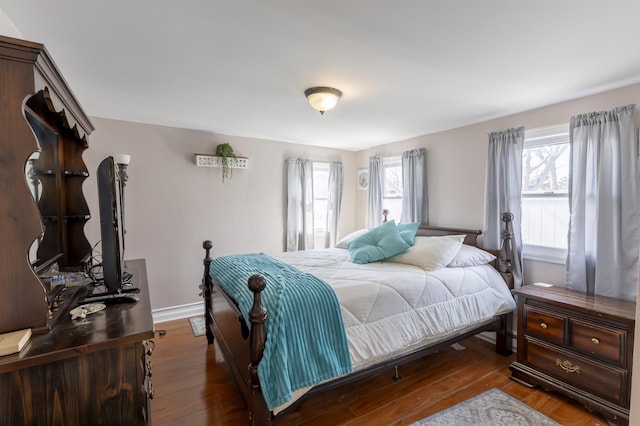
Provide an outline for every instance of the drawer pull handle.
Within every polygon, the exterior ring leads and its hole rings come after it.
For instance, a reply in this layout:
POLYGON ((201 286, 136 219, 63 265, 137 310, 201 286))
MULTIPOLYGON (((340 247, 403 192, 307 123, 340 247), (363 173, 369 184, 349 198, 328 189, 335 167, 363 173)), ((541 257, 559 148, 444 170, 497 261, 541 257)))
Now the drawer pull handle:
POLYGON ((541 321, 540 326, 543 329, 547 329, 548 327, 548 325, 546 323, 542 322, 541 321))
POLYGON ((568 360, 562 361, 560 359, 556 359, 556 365, 560 366, 565 372, 570 373, 574 373, 581 374, 581 368, 578 366, 574 365, 569 361, 568 360))
POLYGON ((600 340, 599 339, 594 337, 594 338, 591 339, 592 343, 597 344, 601 343, 600 342, 600 340))

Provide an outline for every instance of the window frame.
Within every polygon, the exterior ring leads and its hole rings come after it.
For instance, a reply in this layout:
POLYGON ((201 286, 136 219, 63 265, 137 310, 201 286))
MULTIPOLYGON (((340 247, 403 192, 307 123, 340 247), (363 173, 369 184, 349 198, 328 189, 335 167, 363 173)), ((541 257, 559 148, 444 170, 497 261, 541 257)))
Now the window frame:
POLYGON ((326 215, 327 217, 326 207, 328 203, 328 191, 330 167, 330 161, 312 161, 312 168, 314 193, 313 198, 314 222, 313 228, 314 230, 314 248, 325 248, 325 239, 327 230, 326 227, 326 215), (316 201, 324 201, 325 212, 320 216, 324 218, 324 225, 321 227, 316 227, 317 210, 315 206, 319 205, 316 201), (316 191, 317 185, 324 184, 327 188, 327 197, 325 198, 317 196, 318 191, 316 191), (327 174, 327 180, 322 183, 316 181, 316 172, 327 174), (321 236, 316 231, 322 232, 321 236), (321 242, 320 246, 316 243, 321 242))
POLYGON ((383 185, 382 208, 391 210, 385 204, 385 200, 393 200, 396 202, 400 199, 400 209, 399 214, 390 214, 387 220, 395 220, 397 224, 400 222, 402 210, 402 200, 403 196, 404 186, 402 171, 402 155, 398 155, 394 156, 382 157, 383 163, 383 185), (400 183, 402 190, 400 194, 392 196, 387 196, 387 191, 386 168, 389 167, 400 167, 400 183))
MULTIPOLYGON (((525 135, 524 148, 564 143, 569 143, 569 123, 561 125, 545 128, 540 128, 529 130, 525 130, 525 135)), ((549 246, 544 246, 532 244, 527 244, 523 242, 523 258, 529 260, 540 261, 548 263, 561 264, 566 264, 568 249, 549 246)), ((564 198, 568 201, 568 193, 552 193, 542 194, 526 194, 522 193, 521 198, 536 198, 540 197, 551 198, 564 198)))

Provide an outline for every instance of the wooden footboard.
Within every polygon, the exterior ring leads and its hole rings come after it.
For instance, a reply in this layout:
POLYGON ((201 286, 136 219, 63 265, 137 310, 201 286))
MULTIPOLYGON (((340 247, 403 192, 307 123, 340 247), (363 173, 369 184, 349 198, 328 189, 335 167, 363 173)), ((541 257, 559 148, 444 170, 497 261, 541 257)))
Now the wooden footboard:
MULTIPOLYGON (((261 293, 267 284, 261 274, 252 275, 248 280, 248 287, 254 293, 252 309, 247 313, 251 327, 247 328, 243 313, 238 308, 237 303, 229 298, 218 286, 211 277, 209 272, 212 259, 210 253, 213 244, 207 240, 202 244, 205 250, 203 282, 201 286, 205 304, 206 334, 208 343, 212 344, 216 340, 222 352, 234 380, 248 409, 248 424, 253 425, 270 425, 272 416, 263 397, 257 372, 259 363, 262 358, 267 338, 265 323, 268 313, 261 303, 261 293)), ((496 331, 496 352, 506 355, 511 354, 511 335, 512 313, 497 316, 492 322, 470 331, 456 335, 429 347, 382 363, 373 367, 315 387, 306 396, 326 391, 351 381, 359 380, 391 366, 397 366, 484 331, 496 331)), ((497 255, 495 267, 502 275, 509 288, 513 288, 513 278, 511 273, 512 245, 509 227, 514 215, 506 213, 501 217, 505 224, 505 229, 502 234, 502 242, 500 251, 493 252, 497 255)), ((432 227, 420 227, 417 236, 466 234, 465 244, 478 246, 477 239, 481 231, 452 228, 432 227)))
POLYGON ((271 421, 271 413, 263 397, 257 372, 259 363, 262 358, 267 337, 265 322, 268 314, 261 302, 261 293, 267 284, 261 275, 252 275, 248 280, 248 287, 254 294, 254 301, 252 309, 248 312, 251 329, 247 328, 244 316, 240 311, 236 302, 229 298, 221 288, 216 285, 209 273, 210 265, 212 261, 210 254, 212 242, 208 240, 203 243, 206 254, 204 260, 203 295, 205 302, 206 334, 208 343, 212 344, 216 340, 230 371, 233 379, 240 392, 248 411, 248 424, 253 425, 269 425, 271 421))

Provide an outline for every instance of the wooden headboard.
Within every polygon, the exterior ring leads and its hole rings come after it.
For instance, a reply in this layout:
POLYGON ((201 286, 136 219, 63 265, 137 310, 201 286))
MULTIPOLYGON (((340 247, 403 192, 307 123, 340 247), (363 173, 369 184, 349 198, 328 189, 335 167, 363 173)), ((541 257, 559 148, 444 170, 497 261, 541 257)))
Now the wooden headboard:
POLYGON ((475 230, 456 228, 439 227, 433 226, 424 225, 419 227, 416 236, 432 236, 455 235, 465 235, 465 239, 463 243, 469 245, 478 247, 477 237, 482 234, 482 230, 475 230))

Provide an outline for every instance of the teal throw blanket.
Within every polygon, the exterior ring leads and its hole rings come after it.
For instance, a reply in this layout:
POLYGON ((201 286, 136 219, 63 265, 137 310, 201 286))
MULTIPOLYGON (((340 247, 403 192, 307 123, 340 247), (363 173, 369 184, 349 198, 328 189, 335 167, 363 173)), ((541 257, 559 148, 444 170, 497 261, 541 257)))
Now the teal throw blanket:
POLYGON ((248 289, 247 282, 251 274, 260 273, 266 278, 266 287, 262 294, 262 304, 267 310, 267 338, 264 354, 257 371, 266 403, 271 410, 291 399, 292 391, 338 376, 351 373, 352 366, 338 301, 334 291, 328 284, 314 276, 262 253, 218 257, 211 263, 210 274, 215 281, 231 297, 237 302, 248 326, 248 313, 253 303, 253 293, 248 289))

